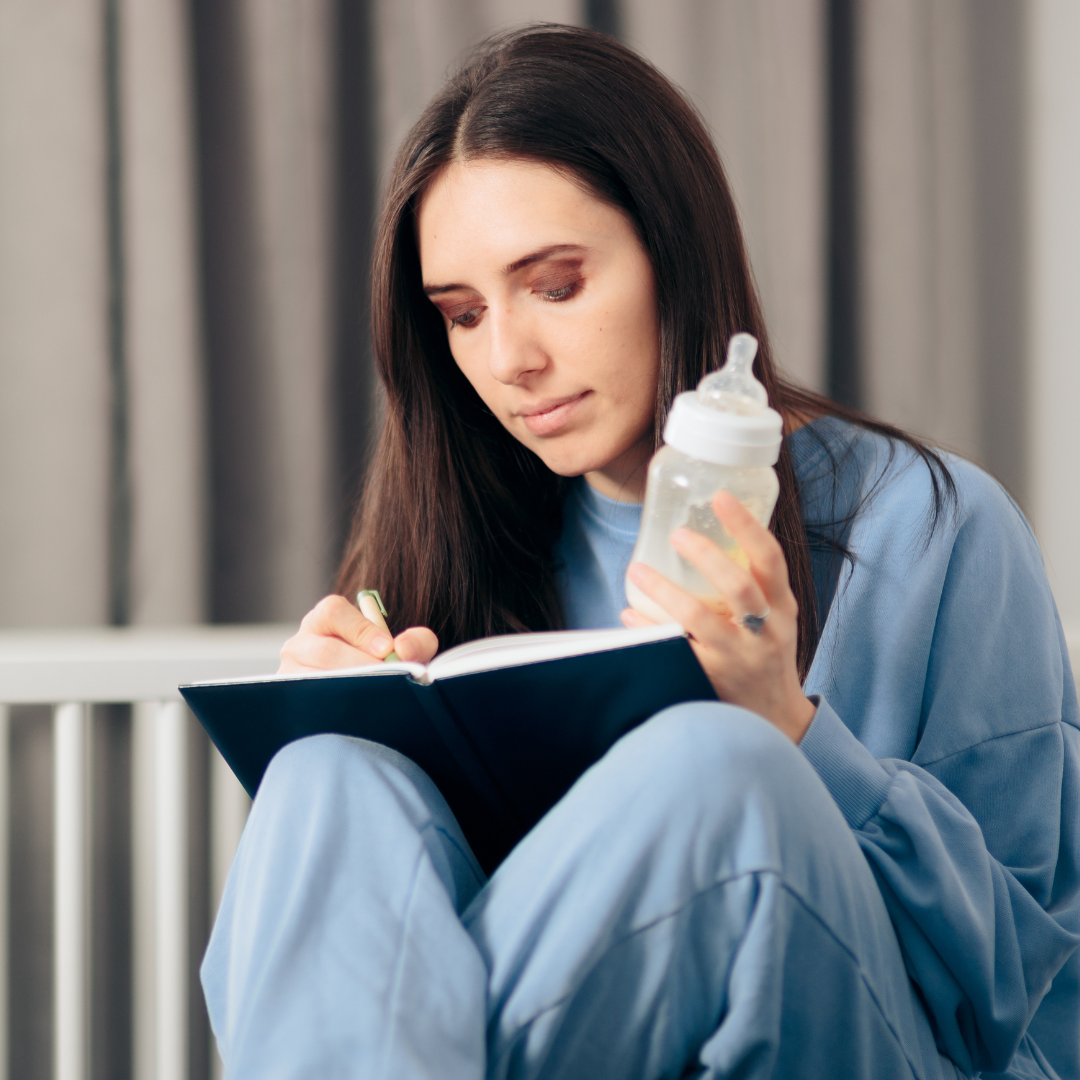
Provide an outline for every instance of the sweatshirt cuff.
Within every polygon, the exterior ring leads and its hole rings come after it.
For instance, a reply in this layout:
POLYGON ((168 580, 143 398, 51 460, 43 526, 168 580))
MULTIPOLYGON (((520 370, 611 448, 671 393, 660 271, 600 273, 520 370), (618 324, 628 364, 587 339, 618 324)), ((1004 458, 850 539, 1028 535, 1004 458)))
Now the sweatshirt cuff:
POLYGON ((859 741, 821 695, 810 695, 817 708, 814 720, 798 745, 823 781, 851 827, 859 830, 877 812, 887 796, 892 779, 867 748, 859 741))

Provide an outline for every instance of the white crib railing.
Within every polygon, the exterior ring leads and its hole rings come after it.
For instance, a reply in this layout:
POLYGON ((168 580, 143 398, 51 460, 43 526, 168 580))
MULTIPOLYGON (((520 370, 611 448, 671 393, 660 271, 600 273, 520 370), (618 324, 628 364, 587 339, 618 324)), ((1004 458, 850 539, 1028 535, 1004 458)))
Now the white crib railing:
MULTIPOLYGON (((187 927, 188 715, 176 686, 192 680, 274 671, 288 627, 273 626, 166 629, 106 629, 75 632, 0 632, 0 1080, 8 1080, 9 942, 9 707, 22 704, 50 705, 53 709, 53 1075, 56 1080, 87 1080, 89 1073, 89 848, 90 706, 96 703, 132 703, 132 1039, 133 1073, 137 1080, 188 1080, 188 954, 187 927)), ((246 816, 246 796, 216 752, 212 754, 210 783, 211 888, 216 902, 246 816)))

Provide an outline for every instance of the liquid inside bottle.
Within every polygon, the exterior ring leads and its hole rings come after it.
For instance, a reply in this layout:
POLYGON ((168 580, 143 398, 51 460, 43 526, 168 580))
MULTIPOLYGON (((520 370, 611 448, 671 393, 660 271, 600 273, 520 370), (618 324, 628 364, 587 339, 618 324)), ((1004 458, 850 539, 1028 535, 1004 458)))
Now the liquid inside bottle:
MULTIPOLYGON (((640 532, 631 562, 644 562, 677 585, 720 611, 727 609, 719 590, 672 548, 669 537, 676 528, 684 527, 709 538, 743 568, 749 568, 748 558, 713 513, 711 502, 716 493, 725 489, 738 498, 761 524, 767 527, 780 490, 773 466, 779 453, 782 422, 778 413, 768 407, 766 391, 751 372, 758 342, 748 334, 733 336, 724 368, 705 377, 694 392, 679 395, 674 404, 664 436, 665 444, 650 461, 640 532)), ((657 622, 671 621, 671 616, 627 578, 627 598, 632 607, 657 622)))

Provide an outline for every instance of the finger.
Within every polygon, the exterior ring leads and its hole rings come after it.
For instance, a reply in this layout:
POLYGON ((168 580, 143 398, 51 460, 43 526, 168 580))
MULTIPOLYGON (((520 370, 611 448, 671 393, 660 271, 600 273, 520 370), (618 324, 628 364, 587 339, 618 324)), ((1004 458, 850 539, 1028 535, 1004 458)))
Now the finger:
POLYGON ((278 672, 293 672, 313 670, 330 670, 379 663, 378 658, 362 650, 352 647, 337 637, 317 635, 303 631, 286 642, 281 651, 281 663, 278 672))
POLYGON ((382 660, 393 648, 391 637, 387 631, 368 620, 359 610, 342 596, 332 594, 320 601, 302 621, 301 628, 317 636, 337 637, 346 643, 382 660))
POLYGON ((670 540, 677 553, 697 569, 721 594, 734 616, 759 615, 767 611, 769 606, 762 590, 752 574, 738 566, 727 554, 714 543, 700 534, 687 529, 678 529, 671 536, 670 540))
POLYGON ((418 663, 427 663, 434 657, 438 650, 438 637, 427 627, 413 627, 404 631, 394 639, 394 648, 401 660, 418 663))
POLYGON ((628 607, 620 613, 620 618, 623 625, 628 628, 638 628, 648 626, 655 625, 654 621, 632 608, 628 607))
POLYGON ((760 585, 770 605, 778 605, 785 599, 790 589, 787 564, 779 543, 769 530, 760 524, 743 504, 728 491, 720 491, 714 497, 712 505, 717 518, 747 556, 753 575, 760 585))
POLYGON ((672 583, 644 563, 633 563, 628 572, 632 581, 663 608, 670 616, 695 638, 716 645, 732 642, 738 632, 729 618, 723 617, 700 600, 672 583))
POLYGON ((318 635, 329 636, 338 636, 345 640, 351 640, 368 621, 355 606, 340 595, 332 594, 321 599, 303 619, 301 623, 301 629, 318 635))

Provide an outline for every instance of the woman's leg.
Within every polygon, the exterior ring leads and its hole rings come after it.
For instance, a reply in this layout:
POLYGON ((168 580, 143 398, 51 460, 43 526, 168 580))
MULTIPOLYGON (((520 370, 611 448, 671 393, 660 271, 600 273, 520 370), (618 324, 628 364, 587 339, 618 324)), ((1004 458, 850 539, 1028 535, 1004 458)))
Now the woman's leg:
POLYGON ((494 1078, 676 1078, 684 1075, 885 1080, 958 1075, 937 1053, 928 1024, 916 1001, 879 890, 851 832, 822 783, 796 747, 762 719, 728 705, 697 703, 666 710, 619 742, 514 850, 463 916, 488 965, 488 1076, 494 1078))
POLYGON ((483 876, 446 804, 425 774, 395 752, 360 740, 328 735, 303 739, 284 748, 271 762, 256 798, 232 868, 201 973, 211 1020, 230 1080, 315 1077, 326 1078, 480 1080, 484 1076, 486 968, 458 916, 482 886, 483 876))

